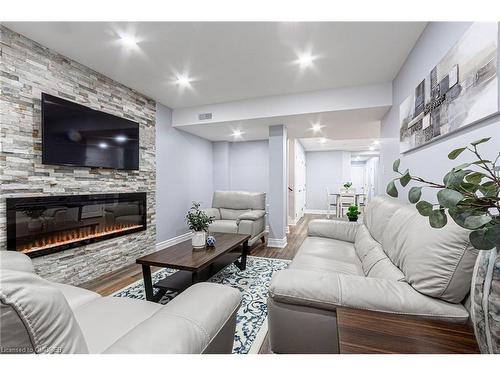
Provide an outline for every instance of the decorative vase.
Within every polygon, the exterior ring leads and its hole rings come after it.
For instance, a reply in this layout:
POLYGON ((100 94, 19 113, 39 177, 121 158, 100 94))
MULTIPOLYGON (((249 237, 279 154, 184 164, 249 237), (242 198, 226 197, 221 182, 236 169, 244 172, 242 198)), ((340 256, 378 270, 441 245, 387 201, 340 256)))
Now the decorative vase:
POLYGON ((194 233, 193 231, 192 244, 193 248, 197 249, 201 249, 205 248, 206 240, 206 232, 204 231, 195 231, 194 233))
POLYGON ((481 353, 490 353, 488 354, 500 353, 500 257, 497 247, 491 250, 480 251, 474 268, 471 292, 471 317, 474 328, 474 331, 481 353))
POLYGON ((351 222, 357 222, 358 218, 359 217, 354 218, 348 217, 348 220, 351 222))
POLYGON ((210 235, 207 238, 206 242, 208 247, 214 247, 216 242, 216 240, 214 236, 210 235))

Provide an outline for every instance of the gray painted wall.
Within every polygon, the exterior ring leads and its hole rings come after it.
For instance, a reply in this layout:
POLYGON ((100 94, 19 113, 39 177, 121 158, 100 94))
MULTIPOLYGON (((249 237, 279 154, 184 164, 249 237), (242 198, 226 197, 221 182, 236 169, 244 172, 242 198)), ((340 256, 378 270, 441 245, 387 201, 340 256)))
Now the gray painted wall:
POLYGON ((157 243, 187 233, 188 229, 185 223, 185 216, 193 200, 200 201, 205 208, 210 206, 214 187, 212 142, 173 128, 171 124, 172 111, 167 107, 157 103, 156 122, 156 182, 157 186, 156 201, 157 243))
POLYGON ((262 141, 236 142, 213 142, 213 149, 214 177, 214 188, 217 190, 237 190, 263 192, 268 192, 269 164, 269 148, 267 139, 262 141))
POLYGON ((350 177, 350 169, 346 171, 345 165, 348 160, 350 168, 350 154, 342 151, 315 151, 311 152, 306 152, 306 209, 311 210, 326 210, 326 188, 333 192, 338 192, 340 188, 350 177), (349 176, 344 175, 349 171, 349 176))
MULTIPOLYGON (((395 176, 392 170, 392 162, 399 157, 399 105, 425 76, 440 60, 444 55, 460 38, 471 24, 467 22, 436 22, 428 25, 414 47, 393 83, 393 106, 382 121, 381 128, 381 136, 383 140, 381 146, 381 175, 379 192, 384 194, 387 182, 395 176)), ((409 168, 412 173, 433 180, 441 181, 444 174, 454 166, 468 159, 460 158, 454 161, 448 160, 447 155, 452 149, 463 146, 472 141, 485 137, 494 137, 487 145, 483 145, 484 155, 491 157, 497 154, 500 147, 500 116, 496 116, 496 118, 486 121, 467 129, 463 129, 435 142, 429 144, 423 148, 401 156, 401 169, 409 168)), ((422 193, 424 198, 435 202, 435 192, 428 189, 422 193)), ((405 200, 407 196, 406 192, 410 185, 405 189, 400 189, 400 198, 405 200)))

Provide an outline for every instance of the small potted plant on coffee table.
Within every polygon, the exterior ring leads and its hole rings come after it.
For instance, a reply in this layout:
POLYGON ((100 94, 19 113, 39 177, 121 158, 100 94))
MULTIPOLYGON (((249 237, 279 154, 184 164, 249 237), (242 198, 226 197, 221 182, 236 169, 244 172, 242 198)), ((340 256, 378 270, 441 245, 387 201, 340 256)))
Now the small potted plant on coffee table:
POLYGON ((351 205, 348 209, 346 216, 348 217, 349 221, 355 222, 358 220, 359 212, 358 206, 354 205, 351 205))
POLYGON ((188 225, 189 229, 193 231, 192 243, 193 249, 201 249, 205 248, 206 241, 206 237, 209 226, 209 224, 213 222, 214 217, 210 217, 202 210, 200 210, 200 202, 193 202, 191 208, 188 212, 186 216, 186 221, 188 225))

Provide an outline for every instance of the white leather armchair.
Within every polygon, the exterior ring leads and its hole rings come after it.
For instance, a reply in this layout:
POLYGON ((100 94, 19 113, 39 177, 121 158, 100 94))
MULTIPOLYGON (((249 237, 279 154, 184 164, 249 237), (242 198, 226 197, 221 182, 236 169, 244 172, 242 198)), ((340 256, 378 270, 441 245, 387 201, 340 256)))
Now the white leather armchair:
POLYGON ((81 288, 47 281, 35 274, 30 259, 24 254, 12 251, 0 251, 0 346, 3 353, 140 353, 144 354, 161 353, 232 353, 236 321, 236 314, 241 302, 241 293, 236 289, 216 283, 199 283, 192 286, 165 305, 130 298, 102 297, 98 294, 81 288))
POLYGON ((212 207, 204 210, 209 216, 214 217, 214 221, 209 227, 209 231, 214 232, 231 233, 246 234, 250 235, 249 245, 251 246, 260 239, 265 242, 264 234, 265 230, 265 212, 266 193, 262 193, 233 191, 216 191, 213 196, 212 207))

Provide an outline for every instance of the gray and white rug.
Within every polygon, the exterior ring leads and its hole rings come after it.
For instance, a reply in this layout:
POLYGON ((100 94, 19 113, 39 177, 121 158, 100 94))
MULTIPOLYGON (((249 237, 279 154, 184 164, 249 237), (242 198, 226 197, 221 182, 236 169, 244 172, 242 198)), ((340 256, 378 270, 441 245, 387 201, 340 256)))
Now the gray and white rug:
MULTIPOLYGON (((267 332, 267 301, 269 283, 274 272, 287 268, 291 261, 278 259, 248 256, 246 270, 242 271, 233 265, 228 266, 212 277, 209 281, 228 285, 239 289, 243 295, 242 305, 237 313, 237 321, 233 349, 233 353, 240 354, 257 353, 267 332)), ((139 280, 117 292, 112 296, 145 299, 143 281, 139 280)), ((174 274, 177 270, 163 269, 152 274, 153 284, 167 276, 174 274)), ((166 304, 177 294, 168 292, 158 303, 166 304)))

